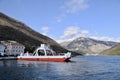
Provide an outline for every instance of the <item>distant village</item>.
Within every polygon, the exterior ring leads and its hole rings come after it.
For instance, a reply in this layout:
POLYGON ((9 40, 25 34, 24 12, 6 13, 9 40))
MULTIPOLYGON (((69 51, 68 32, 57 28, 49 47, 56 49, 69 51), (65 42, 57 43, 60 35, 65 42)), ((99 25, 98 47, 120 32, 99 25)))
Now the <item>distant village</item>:
POLYGON ((9 41, 1 41, 0 44, 0 56, 16 56, 22 53, 24 53, 25 47, 25 46, 15 41, 7 40, 9 41))

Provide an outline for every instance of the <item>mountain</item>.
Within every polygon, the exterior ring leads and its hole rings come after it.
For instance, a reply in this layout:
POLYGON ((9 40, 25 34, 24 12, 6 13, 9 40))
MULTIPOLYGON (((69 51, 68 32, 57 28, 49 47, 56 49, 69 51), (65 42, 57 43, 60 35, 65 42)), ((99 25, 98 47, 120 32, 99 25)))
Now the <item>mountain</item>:
POLYGON ((80 37, 72 41, 67 43, 66 45, 65 42, 61 43, 62 46, 69 50, 79 52, 85 54, 97 54, 101 52, 114 46, 118 44, 117 42, 107 41, 103 41, 97 40, 90 38, 80 37))
POLYGON ((2 13, 0 13, 0 41, 11 40, 17 41, 18 42, 24 45, 25 45, 26 49, 27 50, 31 52, 38 46, 42 43, 50 44, 53 49, 54 50, 60 52, 66 52, 67 50, 60 46, 57 42, 52 39, 37 32, 32 29, 23 23, 12 18, 2 13))
POLYGON ((119 44, 115 46, 102 52, 99 54, 104 55, 120 55, 120 44, 119 44))

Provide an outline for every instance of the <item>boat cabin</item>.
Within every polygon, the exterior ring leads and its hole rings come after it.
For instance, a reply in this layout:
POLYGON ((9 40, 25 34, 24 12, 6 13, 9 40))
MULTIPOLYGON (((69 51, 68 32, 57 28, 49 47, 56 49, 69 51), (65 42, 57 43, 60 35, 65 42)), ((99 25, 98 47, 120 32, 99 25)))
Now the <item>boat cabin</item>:
POLYGON ((54 56, 55 52, 51 49, 49 45, 43 44, 41 44, 41 46, 35 50, 35 51, 33 55, 38 56, 54 56))

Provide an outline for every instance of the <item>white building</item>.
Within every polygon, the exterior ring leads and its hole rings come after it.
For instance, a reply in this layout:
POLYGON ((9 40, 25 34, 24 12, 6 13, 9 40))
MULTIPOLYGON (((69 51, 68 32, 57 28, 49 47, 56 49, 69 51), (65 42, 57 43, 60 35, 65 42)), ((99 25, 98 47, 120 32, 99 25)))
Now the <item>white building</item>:
POLYGON ((18 55, 22 53, 24 53, 24 49, 25 49, 24 45, 23 45, 19 43, 10 43, 8 47, 9 51, 9 54, 12 55, 18 55))
POLYGON ((18 55, 22 53, 24 53, 25 46, 15 41, 3 41, 2 43, 6 46, 5 53, 7 55, 18 55))
POLYGON ((0 55, 4 55, 5 51, 5 46, 2 44, 0 44, 0 55))

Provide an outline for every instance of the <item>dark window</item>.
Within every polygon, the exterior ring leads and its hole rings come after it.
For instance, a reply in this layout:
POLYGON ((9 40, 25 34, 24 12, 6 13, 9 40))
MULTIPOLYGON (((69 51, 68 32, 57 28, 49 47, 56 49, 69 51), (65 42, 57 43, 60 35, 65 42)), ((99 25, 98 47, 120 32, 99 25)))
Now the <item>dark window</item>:
POLYGON ((44 56, 45 55, 44 50, 38 50, 38 55, 40 56, 44 56))
POLYGON ((46 51, 46 52, 48 56, 49 56, 53 55, 51 51, 49 50, 46 51))

